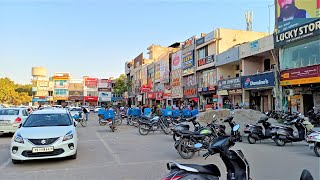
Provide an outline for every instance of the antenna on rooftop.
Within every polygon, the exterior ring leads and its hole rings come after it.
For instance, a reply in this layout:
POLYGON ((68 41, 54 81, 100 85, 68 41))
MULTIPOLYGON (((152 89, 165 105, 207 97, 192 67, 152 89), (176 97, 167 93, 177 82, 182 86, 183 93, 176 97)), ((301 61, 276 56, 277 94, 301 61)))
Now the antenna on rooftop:
POLYGON ((252 22, 253 12, 251 11, 247 11, 245 14, 246 23, 247 25, 246 30, 248 31, 252 31, 252 22))

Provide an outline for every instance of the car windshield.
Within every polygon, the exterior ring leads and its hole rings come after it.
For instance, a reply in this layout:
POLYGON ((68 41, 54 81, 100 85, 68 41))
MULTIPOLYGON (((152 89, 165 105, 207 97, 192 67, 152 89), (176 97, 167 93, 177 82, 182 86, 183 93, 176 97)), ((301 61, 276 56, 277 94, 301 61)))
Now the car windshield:
POLYGON ((17 109, 1 109, 0 111, 0 115, 19 115, 19 110, 17 109))
POLYGON ((69 126, 72 124, 68 114, 31 114, 28 118, 23 125, 23 127, 35 127, 52 126, 69 126))

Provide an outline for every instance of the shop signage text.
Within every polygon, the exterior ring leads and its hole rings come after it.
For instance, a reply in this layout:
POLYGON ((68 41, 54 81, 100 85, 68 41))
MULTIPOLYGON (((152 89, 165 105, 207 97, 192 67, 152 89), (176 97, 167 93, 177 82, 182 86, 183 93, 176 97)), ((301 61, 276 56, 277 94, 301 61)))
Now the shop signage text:
POLYGON ((150 99, 155 99, 155 93, 154 92, 150 92, 147 94, 147 98, 150 99))
POLYGON ((243 88, 254 88, 265 87, 274 86, 275 84, 274 74, 273 72, 269 72, 267 73, 263 73, 255 75, 249 76, 243 76, 242 79, 243 88))
POLYGON ((237 77, 235 78, 223 80, 219 80, 218 83, 218 88, 221 89, 226 89, 224 90, 231 89, 237 89, 241 88, 241 77, 237 77))
POLYGON ((174 78, 172 81, 171 86, 173 87, 180 86, 181 85, 180 80, 180 78, 174 78))
POLYGON ((98 96, 85 96, 84 99, 86 101, 98 101, 98 96))
POLYGON ((182 45, 182 49, 184 49, 194 44, 195 36, 192 37, 188 39, 189 40, 184 41, 182 45))
POLYGON ((317 65, 308 67, 293 69, 281 71, 281 80, 280 84, 283 86, 290 85, 307 84, 312 83, 319 83, 320 81, 320 65, 317 65))
POLYGON ((211 56, 207 56, 206 58, 199 59, 198 62, 198 67, 208 64, 214 62, 214 55, 209 55, 211 56))
POLYGON ((287 43, 294 42, 305 38, 314 36, 320 34, 320 19, 317 19, 317 20, 309 22, 309 23, 302 25, 296 28, 291 29, 281 33, 275 35, 274 37, 275 47, 278 47, 286 44, 287 43))
POLYGON ((187 86, 189 87, 185 87, 183 91, 183 93, 185 98, 190 98, 197 97, 197 86, 187 86))
POLYGON ((96 78, 86 78, 85 81, 85 86, 90 87, 97 87, 98 83, 98 79, 96 78))

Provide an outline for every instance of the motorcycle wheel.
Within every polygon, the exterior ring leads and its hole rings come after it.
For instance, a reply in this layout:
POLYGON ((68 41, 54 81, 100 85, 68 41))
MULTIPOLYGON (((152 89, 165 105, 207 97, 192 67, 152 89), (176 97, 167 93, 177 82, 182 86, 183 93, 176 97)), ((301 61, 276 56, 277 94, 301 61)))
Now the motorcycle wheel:
POLYGON ((164 125, 166 124, 161 124, 161 128, 165 134, 170 134, 171 130, 167 127, 169 126, 164 125))
POLYGON ((139 127, 139 133, 142 135, 147 135, 149 133, 150 129, 146 124, 141 124, 139 127))
POLYGON ((139 127, 140 123, 139 125, 139 120, 136 118, 132 119, 131 121, 134 126, 135 127, 139 127))
POLYGON ((277 137, 276 136, 274 140, 277 146, 285 146, 286 142, 285 144, 285 141, 282 140, 277 137))
POLYGON ((176 141, 180 139, 180 137, 177 133, 173 133, 173 140, 176 141))
POLYGON ((122 123, 122 119, 120 118, 116 120, 117 126, 120 126, 122 123))
POLYGON ((192 150, 188 147, 192 147, 195 143, 192 140, 188 139, 182 139, 179 144, 177 149, 180 156, 184 159, 190 159, 194 157, 195 153, 196 152, 192 150))
POLYGON ((99 115, 99 123, 101 126, 105 126, 106 124, 106 122, 101 122, 102 119, 99 115))
POLYGON ((252 134, 249 134, 247 138, 248 142, 251 144, 255 144, 257 140, 254 138, 253 138, 252 134))
POLYGON ((317 144, 315 144, 314 148, 314 152, 319 158, 320 156, 320 145, 318 142, 317 144))

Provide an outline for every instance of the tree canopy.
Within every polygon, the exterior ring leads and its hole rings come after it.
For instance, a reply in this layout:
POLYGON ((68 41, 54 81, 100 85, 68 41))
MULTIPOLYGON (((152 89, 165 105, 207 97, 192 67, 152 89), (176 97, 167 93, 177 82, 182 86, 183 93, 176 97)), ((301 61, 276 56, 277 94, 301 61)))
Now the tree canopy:
POLYGON ((11 104, 16 105, 25 104, 31 101, 31 85, 23 85, 15 84, 14 81, 13 81, 6 77, 7 78, 0 78, 0 103, 11 104))
POLYGON ((113 89, 113 93, 121 95, 123 95, 123 93, 127 91, 128 85, 130 83, 127 79, 125 74, 121 74, 115 81, 113 89))

